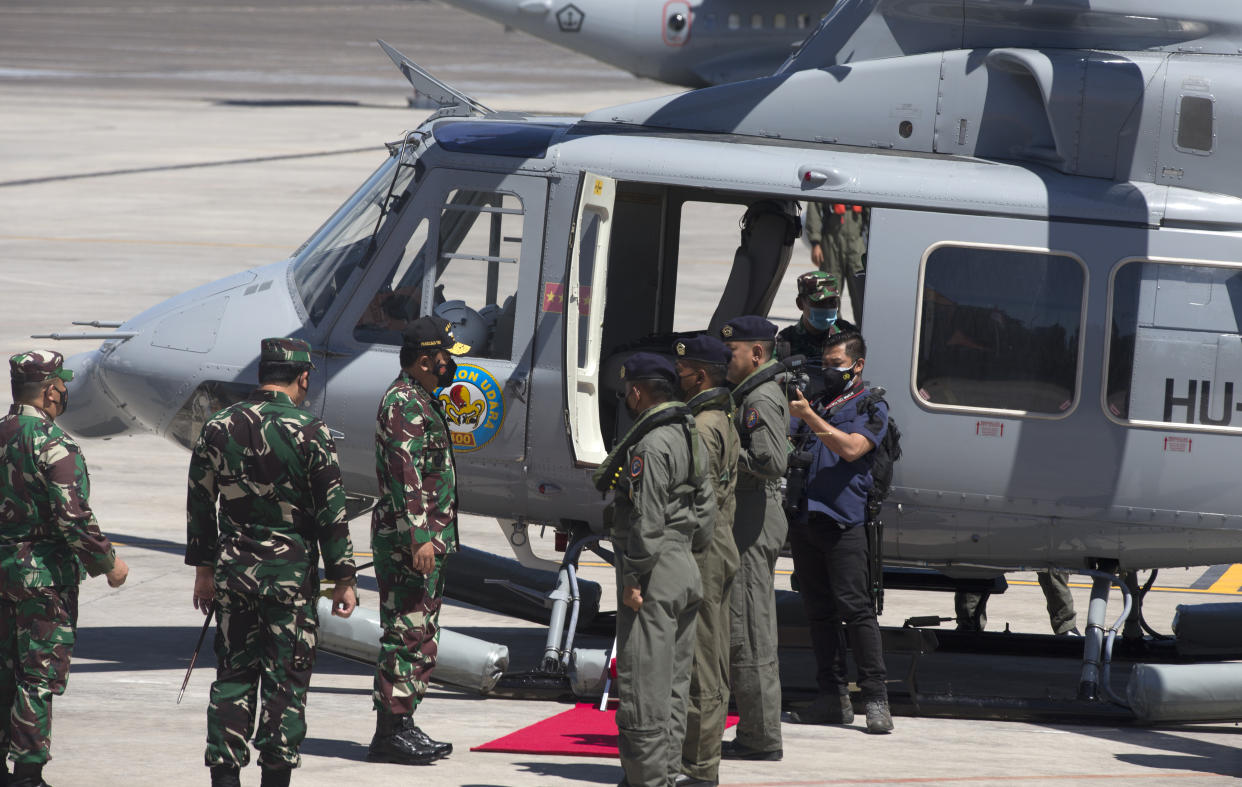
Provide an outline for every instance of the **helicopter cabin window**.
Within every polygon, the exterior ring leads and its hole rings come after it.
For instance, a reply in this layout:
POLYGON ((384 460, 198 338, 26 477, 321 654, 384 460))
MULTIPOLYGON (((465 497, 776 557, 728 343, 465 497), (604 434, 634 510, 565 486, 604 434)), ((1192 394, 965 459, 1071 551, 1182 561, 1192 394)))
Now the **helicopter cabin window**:
POLYGON ((1124 423, 1235 431, 1242 427, 1242 266, 1137 260, 1124 262, 1114 272, 1110 296, 1110 331, 1104 405, 1108 417, 1124 423))
POLYGON ((1180 98, 1177 115, 1176 147, 1179 151, 1204 155, 1210 154, 1214 146, 1214 103, 1212 97, 1185 95, 1180 98))
POLYGON ((440 216, 436 249, 428 247, 428 222, 422 221, 411 235, 400 256, 354 327, 354 337, 362 342, 399 345, 406 325, 424 314, 432 314, 452 323, 455 337, 472 348, 467 355, 480 358, 510 359, 512 352, 517 286, 524 211, 520 198, 511 193, 453 190, 447 197, 440 216))
POLYGON ((384 218, 397 215, 400 206, 408 196, 408 188, 415 171, 414 166, 402 165, 394 178, 395 159, 388 159, 363 185, 299 251, 292 266, 294 282, 312 323, 318 325, 352 275, 372 253, 372 239, 384 218))
POLYGON ((970 246, 946 245, 933 248, 926 256, 923 275, 919 341, 916 353, 915 387, 920 400, 933 407, 986 409, 1055 417, 1069 413, 1077 399, 1086 277, 1084 265, 1076 258, 1053 253, 970 246))
MULTIPOLYGON (((472 348, 468 355, 485 358, 510 359, 512 352, 519 261, 521 253, 524 209, 520 198, 509 193, 456 190, 450 193, 440 220, 438 251, 434 270, 429 270, 433 313, 453 323, 455 337, 472 348)), ((424 305, 429 294, 424 293, 424 305)))
POLYGON ((402 341, 402 333, 409 323, 421 317, 423 281, 426 268, 425 261, 428 222, 423 218, 408 240, 401 255, 364 311, 354 329, 354 337, 361 342, 399 345, 402 341))

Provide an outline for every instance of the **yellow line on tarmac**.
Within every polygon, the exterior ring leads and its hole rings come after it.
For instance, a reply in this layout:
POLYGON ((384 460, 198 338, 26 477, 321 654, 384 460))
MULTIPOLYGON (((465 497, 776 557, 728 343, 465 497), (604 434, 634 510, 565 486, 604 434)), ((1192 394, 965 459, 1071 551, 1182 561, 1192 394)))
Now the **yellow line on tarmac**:
POLYGON ((1242 584, 1242 564, 1234 564, 1215 582, 1207 589, 1208 592, 1237 594, 1242 584))

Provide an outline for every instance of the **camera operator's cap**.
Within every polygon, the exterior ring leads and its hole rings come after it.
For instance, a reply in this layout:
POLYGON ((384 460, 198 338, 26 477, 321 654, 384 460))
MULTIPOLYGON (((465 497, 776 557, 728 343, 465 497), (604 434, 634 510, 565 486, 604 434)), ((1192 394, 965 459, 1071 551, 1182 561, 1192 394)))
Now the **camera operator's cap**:
POLYGON ((470 346, 457 341, 452 332, 452 323, 438 317, 426 316, 411 322, 403 333, 403 346, 412 349, 433 351, 443 349, 454 355, 463 355, 470 351, 470 346))
POLYGON ((35 350, 12 355, 9 360, 11 378, 12 382, 21 383, 42 382, 52 378, 57 378, 67 382, 73 378, 73 371, 63 369, 63 355, 57 352, 48 350, 35 350))
POLYGON ((799 276, 797 280, 798 296, 807 298, 810 303, 817 304, 834 297, 840 298, 840 286, 836 276, 822 271, 812 271, 799 276))
POLYGON ((678 359, 688 360, 717 365, 727 364, 732 359, 732 352, 728 346, 718 339, 707 334, 701 334, 693 337, 675 342, 673 349, 678 359))
POLYGON ((774 341, 777 331, 776 326, 762 317, 751 315, 736 318, 726 323, 720 330, 721 340, 726 341, 774 341))
POLYGON ((316 368, 311 358, 311 347, 306 341, 292 338, 266 338, 261 341, 261 347, 260 362, 281 362, 310 364, 311 368, 316 368))
POLYGON ((677 385, 677 375, 673 362, 665 356, 647 352, 637 352, 625 361, 621 369, 620 376, 622 381, 627 382, 662 379, 675 386, 677 385))

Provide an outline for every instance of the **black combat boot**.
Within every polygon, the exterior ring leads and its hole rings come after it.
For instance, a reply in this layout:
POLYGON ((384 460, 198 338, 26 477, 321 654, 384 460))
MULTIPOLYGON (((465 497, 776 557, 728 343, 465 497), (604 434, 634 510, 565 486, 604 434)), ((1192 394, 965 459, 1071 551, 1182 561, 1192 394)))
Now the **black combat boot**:
POLYGON ((13 772, 8 781, 9 787, 51 787, 42 778, 43 764, 15 763, 13 772))
POLYGON ((289 787, 292 769, 288 767, 277 767, 271 768, 263 766, 261 772, 261 787, 289 787))
POLYGON ((407 722, 413 726, 408 716, 398 716, 381 709, 377 714, 377 727, 366 757, 366 761, 402 764, 421 765, 429 764, 439 758, 435 749, 418 741, 405 726, 407 722))
POLYGON ((210 771, 211 775, 211 783, 212 787, 240 787, 240 770, 238 766, 232 765, 217 765, 211 767, 210 771))
POLYGON ((436 752, 436 759, 444 758, 453 752, 453 745, 448 742, 442 742, 433 740, 412 721, 412 716, 404 716, 403 721, 403 728, 413 739, 425 748, 429 748, 436 752))

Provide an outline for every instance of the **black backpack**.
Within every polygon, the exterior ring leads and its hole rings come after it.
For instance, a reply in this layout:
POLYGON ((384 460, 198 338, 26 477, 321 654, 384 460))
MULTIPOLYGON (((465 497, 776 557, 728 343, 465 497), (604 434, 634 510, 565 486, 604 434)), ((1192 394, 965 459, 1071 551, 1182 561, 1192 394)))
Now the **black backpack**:
MULTIPOLYGON (((874 450, 874 457, 872 469, 873 485, 868 497, 868 503, 877 509, 890 494, 895 463, 900 460, 902 453, 900 444, 901 432, 890 412, 885 436, 874 450)), ((878 386, 868 390, 859 402, 858 409, 873 419, 880 418, 877 403, 885 402, 886 389, 878 386)))

